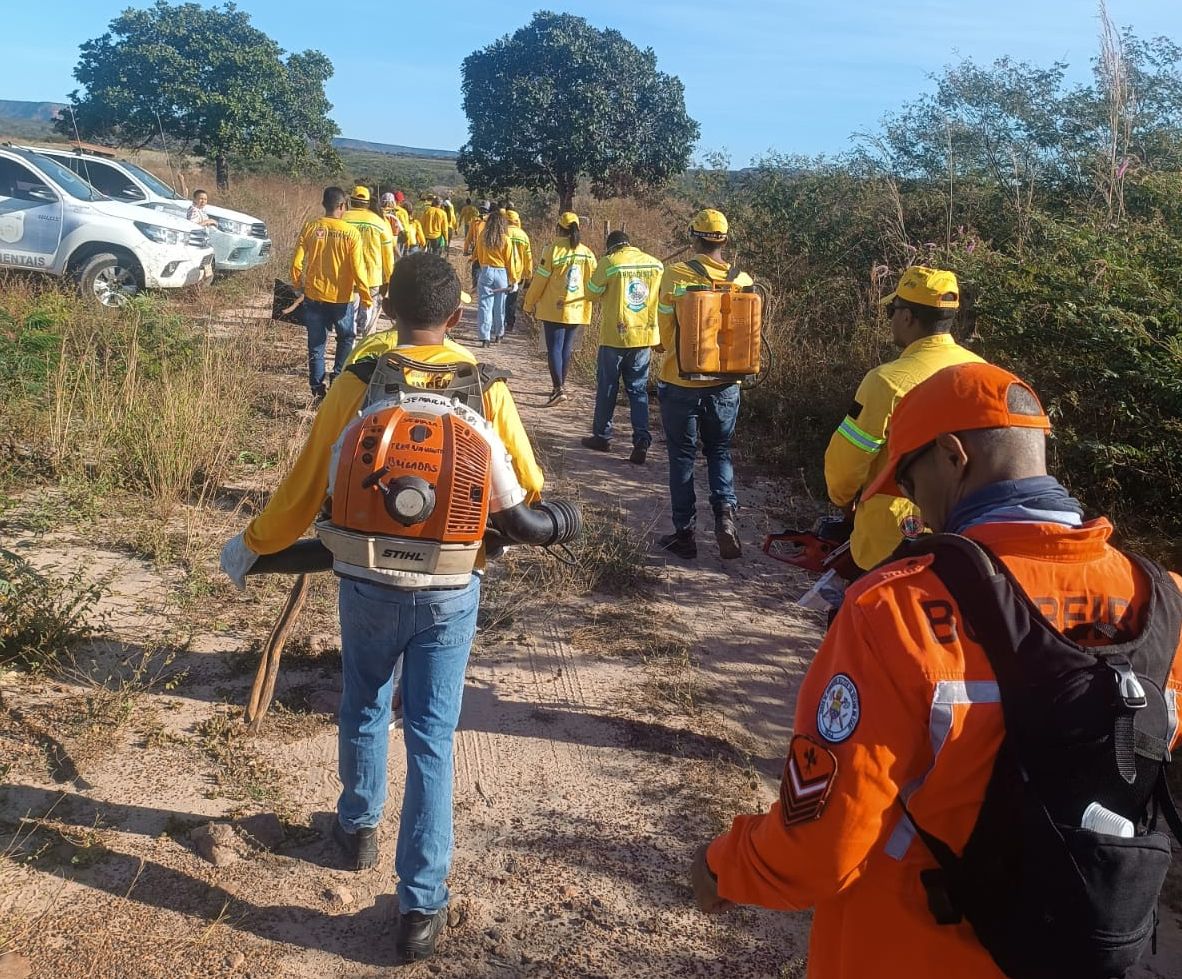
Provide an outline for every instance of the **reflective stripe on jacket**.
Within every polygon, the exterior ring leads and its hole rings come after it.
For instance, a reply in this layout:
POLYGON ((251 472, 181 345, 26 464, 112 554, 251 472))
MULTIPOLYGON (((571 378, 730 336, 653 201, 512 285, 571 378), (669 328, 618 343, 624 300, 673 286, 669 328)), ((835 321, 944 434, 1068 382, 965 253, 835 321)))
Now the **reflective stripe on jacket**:
MULTIPOLYGON (((937 865, 901 814, 900 796, 923 827, 961 853, 977 818, 1004 729, 998 689, 985 652, 966 635, 951 595, 930 569, 931 555, 885 565, 853 584, 801 685, 793 729, 837 758, 828 800, 815 818, 787 825, 783 800, 764 815, 742 815, 710 846, 707 857, 721 896, 738 903, 781 909, 814 909, 808 968, 809 979, 947 979, 1003 979, 968 924, 938 925, 929 910, 919 872, 937 865)), ((1058 630, 1086 621, 1120 621, 1138 631, 1151 588, 1145 574, 1108 543, 1112 526, 1102 518, 1078 528, 1036 523, 981 524, 965 532, 997 554, 1058 630)), ((1178 744, 1178 708, 1182 701, 1182 655, 1176 656, 1166 692, 1174 723, 1173 744, 1178 744)))
MULTIPOLYGON (((851 410, 834 433, 825 454, 825 476, 829 497, 838 507, 848 507, 887 462, 883 451, 889 420, 897 403, 909 390, 943 368, 961 363, 982 361, 978 355, 958 345, 949 333, 941 333, 914 341, 904 349, 898 358, 869 371, 859 386, 851 410)), ((923 530, 916 508, 904 498, 880 494, 857 502, 851 539, 851 554, 858 566, 867 571, 891 555, 905 535, 914 536, 923 530)))
POLYGON ((587 286, 596 268, 597 262, 594 253, 582 243, 575 249, 571 249, 568 238, 562 237, 548 245, 542 254, 529 288, 522 302, 524 311, 540 320, 571 325, 584 325, 590 322, 592 307, 587 298, 587 286))
POLYGON ((630 245, 606 254, 597 266, 587 287, 592 301, 602 302, 600 344, 608 347, 627 348, 655 346, 659 341, 657 310, 663 265, 659 260, 630 245))

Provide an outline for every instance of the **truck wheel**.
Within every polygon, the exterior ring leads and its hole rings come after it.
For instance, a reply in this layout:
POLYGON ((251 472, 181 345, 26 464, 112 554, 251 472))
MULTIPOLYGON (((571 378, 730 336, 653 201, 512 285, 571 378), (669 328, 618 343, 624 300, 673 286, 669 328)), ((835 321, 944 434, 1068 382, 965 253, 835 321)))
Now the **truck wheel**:
POLYGON ((129 299, 141 290, 136 270, 127 259, 111 253, 99 253, 85 260, 76 273, 79 291, 83 298, 110 307, 124 306, 129 299))

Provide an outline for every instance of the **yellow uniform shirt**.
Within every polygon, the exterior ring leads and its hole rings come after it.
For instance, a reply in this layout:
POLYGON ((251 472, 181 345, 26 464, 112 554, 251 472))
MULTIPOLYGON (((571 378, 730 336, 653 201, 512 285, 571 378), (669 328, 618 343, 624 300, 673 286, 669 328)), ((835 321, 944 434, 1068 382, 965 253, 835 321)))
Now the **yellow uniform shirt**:
POLYGON ((473 205, 468 204, 459 211, 459 221, 462 229, 466 235, 470 225, 479 215, 479 210, 473 205))
POLYGON ((436 240, 447 235, 449 224, 449 220, 446 210, 432 205, 425 208, 420 216, 422 227, 428 242, 436 240))
POLYGON ((589 248, 581 244, 575 249, 571 249, 568 238, 560 238, 546 247, 522 303, 522 307, 526 313, 542 321, 571 325, 584 325, 590 322, 592 307, 587 298, 587 286, 596 269, 596 258, 589 248))
POLYGON ((308 222, 300 234, 291 267, 292 283, 310 300, 329 303, 349 303, 355 292, 360 292, 362 306, 372 305, 369 290, 365 286, 366 274, 363 262, 360 234, 355 227, 339 219, 328 217, 321 217, 308 222))
POLYGON ((341 220, 357 228, 360 236, 363 266, 365 273, 364 283, 371 289, 380 287, 389 280, 394 264, 394 238, 388 221, 368 209, 351 208, 345 211, 341 220))
POLYGON ((663 266, 659 260, 628 244, 605 255, 597 266, 587 287, 591 300, 603 303, 599 345, 622 348, 650 347, 658 343, 657 309, 663 266))
POLYGON ((521 263, 520 251, 511 235, 507 233, 502 241, 497 246, 490 246, 484 241, 483 229, 476 237, 474 258, 481 267, 498 268, 506 268, 509 284, 513 284, 521 280, 524 269, 521 263))
MULTIPOLYGON (((978 355, 958 345, 950 334, 942 333, 917 340, 906 347, 898 358, 868 372, 856 392, 854 405, 831 438, 824 460, 828 495, 835 505, 845 508, 855 501, 862 488, 874 479, 886 463, 885 443, 889 420, 897 403, 909 390, 943 368, 967 362, 982 362, 978 355)), ((879 494, 856 503, 850 553, 859 567, 869 570, 889 556, 905 536, 917 536, 923 529, 917 508, 904 498, 879 494)))
POLYGON ((450 230, 454 230, 457 226, 457 217, 454 205, 449 202, 442 206, 448 216, 448 226, 450 230))
MULTIPOLYGON (((319 513, 327 497, 331 449, 346 427, 357 417, 367 389, 366 383, 350 371, 343 371, 331 387, 319 409, 306 442, 289 473, 278 486, 263 511, 251 521, 245 532, 245 544, 257 554, 277 553, 297 541, 319 513)), ((499 382, 491 384, 484 393, 484 411, 509 451, 518 480, 529 496, 537 499, 545 483, 508 385, 499 382)), ((441 345, 398 348, 409 358, 428 363, 477 362, 471 352, 448 339, 441 345)), ((351 356, 350 363, 365 357, 376 357, 398 346, 397 330, 386 330, 368 337, 351 356)))
MULTIPOLYGON (((717 386, 721 381, 696 381, 682 378, 678 370, 675 333, 676 329, 674 300, 686 292, 686 287, 692 285, 709 285, 711 281, 723 281, 730 272, 730 264, 717 261, 699 253, 695 258, 707 271, 709 279, 704 278, 684 262, 667 267, 662 276, 659 291, 658 319, 660 344, 666 349, 659 377, 660 382, 687 387, 704 387, 717 386)), ((740 272, 734 281, 735 285, 742 287, 753 285, 753 280, 745 273, 740 272)))
POLYGON ((518 263, 520 267, 522 277, 533 268, 532 244, 528 235, 524 230, 516 226, 510 226, 507 233, 518 253, 518 263))
POLYGON ((425 247, 426 243, 426 239, 421 221, 416 217, 411 217, 409 224, 410 230, 408 233, 408 247, 425 247))

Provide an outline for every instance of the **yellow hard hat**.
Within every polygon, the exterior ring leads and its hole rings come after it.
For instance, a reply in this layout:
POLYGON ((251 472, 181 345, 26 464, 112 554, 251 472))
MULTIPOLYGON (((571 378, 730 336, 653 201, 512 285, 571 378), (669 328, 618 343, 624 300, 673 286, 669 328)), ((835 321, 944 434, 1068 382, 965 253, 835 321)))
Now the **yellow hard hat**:
POLYGON ((558 219, 558 226, 567 229, 579 225, 579 217, 576 213, 567 211, 561 214, 558 219))
POLYGON ((912 266, 904 272, 895 291, 881 301, 882 305, 887 305, 897 298, 920 305, 943 309, 959 309, 959 287, 957 277, 953 272, 920 266, 912 266))
POLYGON ((690 227, 692 232, 696 235, 711 241, 722 241, 727 237, 729 226, 727 219, 720 211, 713 209, 702 209, 694 218, 690 227))
POLYGON ((369 202, 371 198, 370 192, 367 187, 360 185, 356 185, 353 190, 351 196, 352 199, 369 202))

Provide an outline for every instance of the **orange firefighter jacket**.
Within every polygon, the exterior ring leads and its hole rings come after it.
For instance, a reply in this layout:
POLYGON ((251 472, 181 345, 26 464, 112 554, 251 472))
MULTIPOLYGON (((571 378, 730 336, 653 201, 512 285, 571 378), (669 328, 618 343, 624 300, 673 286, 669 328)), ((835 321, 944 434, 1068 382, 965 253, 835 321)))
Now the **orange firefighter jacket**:
MULTIPOLYGON (((961 853, 974 825, 1004 730, 997 684, 983 649, 966 636, 950 594, 930 569, 931 556, 896 561, 865 576, 847 591, 845 601, 801 685, 780 800, 766 814, 737 816, 730 831, 714 840, 706 854, 721 896, 734 902, 787 910, 814 908, 808 967, 809 979, 1002 979, 1002 974, 967 925, 937 925, 928 908, 919 872, 937 865, 900 811, 901 795, 918 823, 961 853)), ((1143 573, 1108 543, 1112 527, 1103 518, 1073 529, 1053 524, 1019 523, 982 524, 965 531, 1000 557, 1058 630, 1087 621, 1120 619, 1138 629, 1151 588, 1143 573)), ((1182 657, 1177 655, 1165 695, 1175 718, 1182 703, 1182 657)))
POLYGON ((366 285, 366 272, 360 235, 355 227, 339 219, 328 217, 322 217, 307 222, 299 237, 291 268, 291 278, 295 287, 302 290, 308 299, 328 303, 349 303, 355 291, 359 291, 361 304, 368 307, 372 302, 369 289, 366 285))

